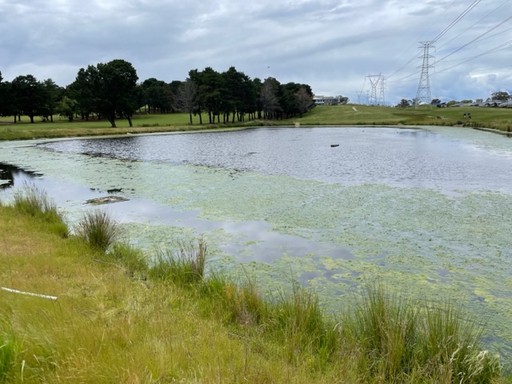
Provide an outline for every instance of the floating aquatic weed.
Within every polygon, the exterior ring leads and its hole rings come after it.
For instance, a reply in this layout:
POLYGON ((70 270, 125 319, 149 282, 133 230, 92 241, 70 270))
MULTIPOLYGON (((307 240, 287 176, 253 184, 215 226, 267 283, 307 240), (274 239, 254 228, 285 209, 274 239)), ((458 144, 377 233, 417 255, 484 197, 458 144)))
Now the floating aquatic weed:
MULTIPOLYGON (((306 255, 298 263, 292 258, 274 261, 271 265, 254 263, 243 267, 259 275, 263 286, 275 284, 289 268, 289 263, 294 263, 297 274, 311 277, 309 281, 328 301, 337 302, 336 295, 366 279, 380 278, 412 297, 431 295, 451 297, 467 306, 476 315, 486 319, 489 330, 510 343, 512 339, 512 325, 509 321, 512 309, 512 288, 509 277, 512 273, 512 248, 510 244, 510 229, 512 222, 512 200, 509 195, 495 192, 459 190, 448 194, 426 188, 400 188, 387 185, 368 184, 349 186, 283 176, 271 176, 249 171, 237 174, 234 180, 229 170, 189 165, 166 164, 161 162, 125 162, 113 159, 92 158, 78 154, 51 153, 28 147, 14 147, 3 149, 0 160, 37 170, 46 175, 105 190, 113 185, 123 187, 134 198, 146 198, 177 209, 201 211, 200 219, 222 221, 264 221, 275 231, 349 249, 352 256, 350 260, 325 257, 319 253, 306 255), (97 179, 98 171, 106 176, 97 179)), ((462 138, 464 142, 478 147, 512 153, 510 143, 505 144, 501 137, 443 127, 435 131, 454 141, 462 138)), ((256 244, 251 241, 250 233, 245 237, 215 231, 211 237, 218 240, 219 248, 233 242, 232 251, 244 261, 253 259, 256 244)), ((152 239, 162 244, 167 236, 181 236, 183 229, 164 230, 163 226, 150 230, 135 229, 128 234, 131 239, 146 238, 138 243, 150 244, 152 239)))

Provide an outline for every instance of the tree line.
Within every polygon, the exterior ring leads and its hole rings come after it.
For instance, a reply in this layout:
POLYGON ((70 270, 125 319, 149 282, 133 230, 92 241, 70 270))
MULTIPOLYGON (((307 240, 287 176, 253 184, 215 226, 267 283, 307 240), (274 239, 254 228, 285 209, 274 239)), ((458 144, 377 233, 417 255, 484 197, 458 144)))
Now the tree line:
POLYGON ((201 71, 196 69, 190 70, 186 80, 167 83, 152 77, 140 83, 135 69, 131 63, 121 59, 117 59, 106 63, 99 63, 79 70, 74 81, 65 87, 58 86, 51 78, 40 82, 32 75, 19 75, 10 82, 4 82, 0 71, 0 116, 13 116, 13 122, 20 121, 21 115, 29 116, 31 124, 36 116, 41 116, 44 120, 53 121, 54 114, 66 117, 70 122, 77 118, 84 120, 95 118, 108 120, 112 127, 116 127, 116 119, 125 118, 132 127, 132 117, 138 110, 150 113, 164 113, 185 112, 189 114, 189 120, 192 125, 194 115, 202 125, 204 113, 208 118, 208 124, 242 122, 248 119, 283 119, 302 115, 314 106, 312 88, 306 84, 291 83, 281 84, 277 79, 270 77, 264 80, 256 78, 252 79, 232 66, 226 72, 217 72, 209 66, 201 71))

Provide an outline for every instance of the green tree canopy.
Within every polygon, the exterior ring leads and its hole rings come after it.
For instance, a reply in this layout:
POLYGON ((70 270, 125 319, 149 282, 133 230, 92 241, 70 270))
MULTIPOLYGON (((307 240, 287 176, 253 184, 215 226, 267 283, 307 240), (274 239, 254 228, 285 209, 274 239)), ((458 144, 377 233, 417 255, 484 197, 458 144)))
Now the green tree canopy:
POLYGON ((13 102, 14 104, 13 112, 16 114, 24 114, 30 117, 30 123, 34 123, 34 116, 41 114, 42 109, 45 102, 46 92, 44 85, 38 81, 33 75, 26 75, 22 76, 18 76, 11 82, 13 102))
POLYGON ((131 118, 137 107, 136 87, 138 78, 136 71, 132 64, 122 59, 116 59, 105 64, 101 63, 97 64, 98 78, 98 83, 96 84, 98 112, 107 118, 112 127, 116 127, 115 119, 117 115, 127 118, 129 122, 130 126, 132 126, 131 118))

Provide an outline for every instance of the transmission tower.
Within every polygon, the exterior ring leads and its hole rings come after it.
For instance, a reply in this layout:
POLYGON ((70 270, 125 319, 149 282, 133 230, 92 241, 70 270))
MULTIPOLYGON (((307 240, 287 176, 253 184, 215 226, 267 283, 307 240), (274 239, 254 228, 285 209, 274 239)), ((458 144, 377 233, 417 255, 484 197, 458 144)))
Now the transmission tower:
POLYGON ((430 48, 433 47, 433 42, 429 41, 425 42, 420 42, 421 46, 423 49, 422 64, 420 78, 417 91, 415 102, 416 105, 422 103, 431 104, 431 93, 430 84, 429 69, 433 67, 429 62, 431 57, 430 52, 430 48))
POLYGON ((385 84, 384 86, 385 81, 385 77, 381 75, 380 77, 379 84, 379 99, 378 104, 381 105, 385 105, 385 84))
POLYGON ((371 87, 369 92, 368 105, 384 105, 384 77, 380 74, 378 75, 368 75, 369 82, 371 87))

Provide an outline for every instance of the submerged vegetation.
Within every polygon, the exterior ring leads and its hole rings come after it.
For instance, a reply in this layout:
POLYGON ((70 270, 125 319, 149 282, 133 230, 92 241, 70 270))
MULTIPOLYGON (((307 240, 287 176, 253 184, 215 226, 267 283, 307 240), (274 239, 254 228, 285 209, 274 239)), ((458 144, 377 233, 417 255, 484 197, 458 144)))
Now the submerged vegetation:
MULTIPOLYGON (((83 232, 64 238, 54 231, 42 214, 35 214, 15 205, 0 207, 0 231, 3 235, 0 251, 0 282, 23 293, 32 292, 57 294, 58 300, 0 290, 0 382, 167 382, 238 383, 242 382, 349 383, 505 383, 499 357, 483 349, 480 339, 481 329, 452 303, 430 303, 411 301, 390 295, 385 287, 377 283, 368 286, 354 299, 352 309, 330 317, 321 308, 314 292, 294 282, 290 295, 280 291, 264 295, 252 281, 235 282, 227 276, 208 269, 208 248, 203 238, 191 243, 178 242, 152 259, 129 245, 112 242, 107 246, 98 246, 83 232)), ((94 232, 106 232, 98 238, 111 238, 112 226, 99 225, 94 232)), ((112 224, 107 215, 95 214, 86 218, 112 224)))

